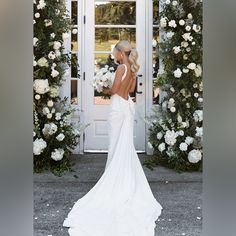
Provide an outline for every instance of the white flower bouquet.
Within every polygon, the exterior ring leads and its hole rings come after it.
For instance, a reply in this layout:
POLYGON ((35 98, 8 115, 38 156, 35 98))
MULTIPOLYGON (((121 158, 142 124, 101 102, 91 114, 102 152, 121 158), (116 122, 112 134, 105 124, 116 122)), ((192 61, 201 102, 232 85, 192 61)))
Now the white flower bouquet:
MULTIPOLYGON (((102 68, 95 72, 94 80, 93 81, 93 86, 95 90, 99 93, 101 93, 103 90, 103 88, 111 88, 113 84, 115 76, 114 68, 107 65, 103 68, 102 68)), ((103 95, 103 98, 109 98, 109 95, 103 95)))

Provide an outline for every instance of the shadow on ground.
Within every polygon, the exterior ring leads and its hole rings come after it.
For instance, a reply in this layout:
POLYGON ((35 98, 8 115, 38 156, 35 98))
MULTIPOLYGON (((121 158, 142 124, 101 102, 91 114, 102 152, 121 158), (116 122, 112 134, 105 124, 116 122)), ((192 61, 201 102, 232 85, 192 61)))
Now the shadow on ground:
MULTIPOLYGON (((71 157, 75 164, 74 168, 75 172, 69 172, 61 177, 57 177, 49 172, 38 174, 34 174, 34 236, 68 236, 68 228, 62 226, 63 221, 66 216, 75 202, 89 191, 96 183, 104 171, 107 154, 85 154, 83 155, 74 155, 71 157), (78 178, 74 177, 75 174, 78 178)), ((163 212, 157 222, 156 232, 155 236, 177 236, 181 235, 192 236, 200 236, 202 231, 202 173, 197 172, 185 173, 178 173, 164 167, 158 167, 153 171, 143 167, 148 180, 154 195, 163 207, 163 212)), ((145 154, 138 154, 142 163, 145 158, 145 154)))

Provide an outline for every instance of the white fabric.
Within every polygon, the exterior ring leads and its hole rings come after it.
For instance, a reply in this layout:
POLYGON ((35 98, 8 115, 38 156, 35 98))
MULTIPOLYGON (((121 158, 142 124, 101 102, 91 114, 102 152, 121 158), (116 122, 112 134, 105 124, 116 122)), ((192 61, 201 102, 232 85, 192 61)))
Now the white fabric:
POLYGON ((134 103, 130 96, 127 100, 115 93, 111 98, 108 119, 109 144, 107 160, 105 170, 101 177, 92 189, 75 203, 73 207, 64 221, 63 226, 69 227, 68 232, 70 236, 155 236, 155 222, 160 215, 163 208, 154 197, 151 190, 134 147, 133 138, 133 126, 135 110, 134 103))
POLYGON ((122 64, 125 66, 125 71, 122 77, 122 81, 126 76, 127 72, 127 65, 126 64, 122 64))

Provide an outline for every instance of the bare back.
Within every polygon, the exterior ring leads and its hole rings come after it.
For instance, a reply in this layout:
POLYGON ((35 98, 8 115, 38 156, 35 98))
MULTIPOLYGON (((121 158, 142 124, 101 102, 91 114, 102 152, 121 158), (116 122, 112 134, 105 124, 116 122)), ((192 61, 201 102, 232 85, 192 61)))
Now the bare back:
POLYGON ((132 85, 132 79, 131 74, 130 65, 123 64, 126 68, 127 72, 126 75, 121 82, 120 88, 119 89, 116 93, 120 96, 126 100, 128 100, 129 91, 132 85))

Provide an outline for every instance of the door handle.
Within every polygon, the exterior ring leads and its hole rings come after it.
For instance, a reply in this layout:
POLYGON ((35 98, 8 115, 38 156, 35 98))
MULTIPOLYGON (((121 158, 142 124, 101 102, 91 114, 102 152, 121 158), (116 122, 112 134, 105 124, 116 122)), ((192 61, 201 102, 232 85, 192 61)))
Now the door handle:
MULTIPOLYGON (((137 88, 136 92, 137 94, 141 94, 144 92, 140 91, 139 90, 139 86, 142 86, 143 83, 138 81, 137 79, 137 88)), ((139 78, 140 78, 144 75, 140 74, 136 76, 138 77, 139 78)))

